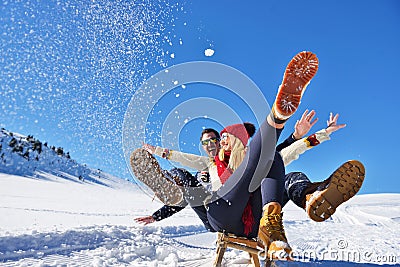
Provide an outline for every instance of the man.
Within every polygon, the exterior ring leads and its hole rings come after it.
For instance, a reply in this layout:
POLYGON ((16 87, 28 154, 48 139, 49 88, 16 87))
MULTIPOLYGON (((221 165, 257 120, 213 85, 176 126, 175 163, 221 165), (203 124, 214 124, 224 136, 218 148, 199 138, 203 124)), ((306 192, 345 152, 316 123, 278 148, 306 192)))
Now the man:
MULTIPOLYGON (((168 176, 174 176, 179 178, 178 184, 188 187, 194 187, 201 186, 199 179, 206 183, 210 183, 210 181, 219 181, 216 167, 213 161, 214 157, 218 154, 219 150, 220 135, 215 129, 207 128, 202 131, 200 139, 202 146, 208 157, 199 157, 196 155, 192 155, 196 157, 191 157, 191 155, 179 152, 177 153, 173 153, 175 161, 178 161, 182 164, 198 170, 196 177, 192 176, 187 170, 179 168, 175 168, 169 171, 168 176)), ((185 208, 188 202, 181 202, 180 205, 165 205, 150 216, 136 218, 135 221, 144 225, 167 218, 180 211, 185 208)), ((193 209, 202 221, 205 227, 210 231, 214 231, 208 222, 206 212, 204 206, 193 207, 193 209)), ((144 144, 144 148, 151 153, 170 159, 171 155, 170 152, 165 149, 157 148, 148 144, 144 144)))
MULTIPOLYGON (((337 176, 342 172, 343 164, 327 179, 321 182, 316 183, 312 183, 304 173, 298 172, 289 173, 285 177, 285 185, 284 204, 291 200, 298 206, 306 210, 310 218, 316 221, 323 221, 329 218, 340 204, 346 201, 357 193, 363 183, 363 178, 357 181, 342 179, 337 176), (341 188, 339 192, 337 183, 341 179, 341 188)), ((200 139, 202 146, 208 157, 189 154, 177 151, 170 151, 164 148, 156 147, 146 144, 143 147, 149 152, 170 160, 180 162, 181 164, 198 170, 197 176, 204 182, 209 182, 213 188, 217 188, 221 186, 214 160, 215 155, 219 153, 219 144, 220 138, 219 134, 216 130, 208 128, 202 131, 200 139)), ((281 153, 283 159, 286 166, 296 159, 307 150, 329 139, 330 134, 346 126, 342 124, 337 125, 338 113, 334 117, 331 113, 328 123, 328 127, 314 134, 302 139, 317 121, 317 119, 314 120, 315 112, 306 110, 303 114, 301 118, 296 124, 294 133, 277 147, 277 151, 281 153)), ((183 201, 178 205, 165 205, 150 216, 136 218, 135 221, 144 225, 167 218, 183 209, 188 203, 183 201)), ((175 177, 176 184, 186 187, 198 187, 202 186, 198 179, 185 170, 175 168, 169 172, 163 171, 164 176, 175 177)), ((196 207, 192 207, 208 230, 214 231, 208 222, 206 212, 203 204, 196 207)))

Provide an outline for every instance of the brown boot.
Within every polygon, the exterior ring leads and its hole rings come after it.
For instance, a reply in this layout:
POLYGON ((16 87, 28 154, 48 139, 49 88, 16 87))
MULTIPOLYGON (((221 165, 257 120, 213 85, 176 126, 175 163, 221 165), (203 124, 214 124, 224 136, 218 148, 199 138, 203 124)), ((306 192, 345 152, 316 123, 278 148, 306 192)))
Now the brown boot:
POLYGON ((350 160, 342 165, 332 173, 331 177, 320 183, 315 183, 311 184, 305 197, 306 201, 305 206, 306 212, 313 221, 321 222, 327 219, 333 215, 337 207, 351 198, 360 190, 365 177, 365 169, 362 163, 356 160, 350 160))
POLYGON ((140 148, 132 152, 130 159, 131 167, 134 174, 136 178, 150 188, 154 193, 157 198, 166 205, 174 206, 178 206, 183 200, 183 194, 179 186, 175 182, 171 181, 174 177, 168 179, 170 175, 162 170, 159 165, 156 159, 148 152, 144 149, 140 148))
POLYGON ((264 206, 263 210, 264 210, 263 216, 260 221, 258 237, 262 242, 264 246, 267 250, 267 255, 268 259, 291 260, 291 255, 292 249, 288 243, 283 226, 282 219, 281 206, 277 202, 273 202, 264 206))

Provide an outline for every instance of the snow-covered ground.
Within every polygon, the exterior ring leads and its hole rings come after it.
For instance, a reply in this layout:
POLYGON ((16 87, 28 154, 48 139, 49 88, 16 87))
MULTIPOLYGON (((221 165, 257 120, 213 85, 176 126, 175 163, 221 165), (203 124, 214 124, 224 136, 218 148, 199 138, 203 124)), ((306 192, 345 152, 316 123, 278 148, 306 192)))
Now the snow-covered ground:
MULTIPOLYGON (((110 176, 104 176, 101 183, 60 178, 51 174, 43 174, 38 178, 30 178, 0 173, 0 266, 212 266, 215 254, 215 234, 207 232, 195 214, 188 208, 166 220, 145 226, 136 224, 133 219, 140 216, 149 215, 161 206, 160 202, 154 201, 133 184, 110 176)), ((321 223, 311 222, 305 215, 303 211, 292 205, 285 206, 285 226, 289 240, 298 258, 295 262, 279 262, 277 266, 357 266, 400 265, 399 249, 400 245, 399 225, 400 221, 400 194, 376 194, 374 195, 358 195, 340 207, 331 220, 321 223)), ((224 262, 225 266, 246 266, 247 254, 232 249, 225 253, 224 262)))

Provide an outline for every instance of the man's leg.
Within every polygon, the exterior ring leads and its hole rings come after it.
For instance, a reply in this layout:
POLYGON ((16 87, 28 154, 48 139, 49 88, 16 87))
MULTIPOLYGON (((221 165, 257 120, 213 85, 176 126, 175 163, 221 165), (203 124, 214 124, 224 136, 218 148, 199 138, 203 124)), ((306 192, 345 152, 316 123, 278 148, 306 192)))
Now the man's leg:
POLYGON ((185 187, 197 187, 202 186, 202 185, 198 179, 189 172, 186 170, 182 168, 174 168, 169 171, 169 174, 174 181, 175 181, 177 185, 185 187))
POLYGON ((207 211, 205 207, 206 206, 195 206, 197 207, 192 207, 192 208, 200 219, 207 230, 211 232, 215 232, 217 231, 213 229, 208 220, 207 215, 207 211))
MULTIPOLYGON (((179 186, 185 187, 184 193, 184 197, 185 201, 190 203, 193 196, 191 197, 189 188, 195 188, 199 189, 203 187, 196 177, 186 170, 182 168, 174 168, 169 171, 169 175, 175 177, 174 179, 179 186)), ((191 207, 195 212, 204 225, 207 230, 211 232, 215 232, 215 231, 210 224, 207 217, 207 212, 204 205, 191 205, 191 207)))
MULTIPOLYGON (((304 173, 300 172, 292 172, 285 175, 285 189, 283 202, 283 206, 286 205, 289 200, 291 200, 299 207, 304 209, 306 200, 305 196, 307 191, 311 192, 313 189, 309 189, 313 184, 304 173)), ((315 191, 317 187, 315 187, 314 190, 315 191)))
POLYGON ((362 163, 353 159, 343 164, 332 173, 328 178, 321 182, 311 182, 305 174, 300 172, 296 172, 290 173, 285 176, 285 187, 284 206, 290 198, 298 207, 305 209, 309 217, 313 220, 319 222, 326 220, 335 212, 337 207, 351 198, 358 192, 362 185, 365 175, 365 169, 362 163))

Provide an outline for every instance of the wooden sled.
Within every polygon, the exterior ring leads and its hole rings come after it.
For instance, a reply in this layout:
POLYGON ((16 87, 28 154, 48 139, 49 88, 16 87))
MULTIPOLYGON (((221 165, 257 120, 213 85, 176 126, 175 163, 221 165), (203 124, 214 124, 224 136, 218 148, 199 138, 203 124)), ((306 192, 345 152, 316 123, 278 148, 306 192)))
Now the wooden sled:
MULTIPOLYGON (((264 255, 264 250, 262 246, 259 246, 258 242, 254 239, 248 239, 244 237, 238 237, 234 235, 218 232, 217 241, 217 247, 216 258, 214 262, 214 267, 221 267, 222 262, 224 254, 227 248, 231 248, 241 250, 249 253, 252 265, 255 267, 261 267, 259 255, 264 255)), ((266 259, 264 267, 270 267, 272 262, 266 259)))

